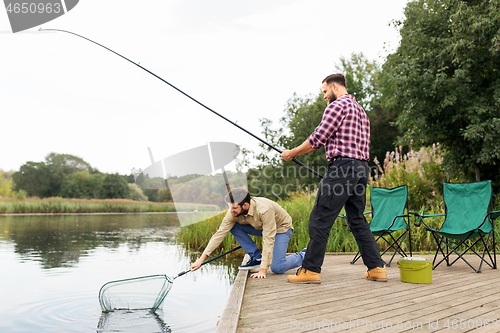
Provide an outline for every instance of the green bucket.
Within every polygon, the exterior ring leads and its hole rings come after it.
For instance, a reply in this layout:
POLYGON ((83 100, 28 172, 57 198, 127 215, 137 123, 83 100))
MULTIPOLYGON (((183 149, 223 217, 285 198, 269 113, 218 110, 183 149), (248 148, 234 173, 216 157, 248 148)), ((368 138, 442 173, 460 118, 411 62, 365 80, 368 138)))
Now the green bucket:
POLYGON ((400 270, 400 277, 402 282, 421 284, 428 284, 432 283, 432 262, 431 260, 419 257, 403 257, 398 260, 397 264, 400 270))

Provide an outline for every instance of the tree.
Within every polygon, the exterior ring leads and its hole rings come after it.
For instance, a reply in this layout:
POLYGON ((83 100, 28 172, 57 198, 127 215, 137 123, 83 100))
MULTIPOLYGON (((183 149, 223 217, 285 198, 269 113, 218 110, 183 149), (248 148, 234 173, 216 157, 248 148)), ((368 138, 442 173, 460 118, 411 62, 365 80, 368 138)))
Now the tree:
POLYGON ((388 88, 386 77, 375 61, 369 61, 362 53, 356 54, 354 52, 349 60, 344 57, 340 57, 340 64, 336 67, 338 71, 345 74, 346 78, 346 86, 348 93, 354 96, 356 100, 363 108, 369 117, 371 133, 370 154, 370 164, 374 165, 373 161, 376 157, 379 161, 383 161, 387 152, 393 150, 398 137, 401 133, 399 129, 392 124, 397 120, 398 114, 386 106, 386 100, 391 92, 388 88))
POLYGON ((87 180, 87 185, 94 199, 99 199, 99 192, 102 186, 105 176, 105 175, 99 172, 94 173, 90 175, 90 176, 87 180))
POLYGON ((28 196, 48 197, 51 193, 50 188, 50 171, 48 167, 42 162, 28 162, 21 166, 19 171, 13 174, 13 178, 15 185, 16 191, 25 190, 28 196))
POLYGON ((400 30, 401 42, 396 52, 388 57, 383 69, 388 75, 388 82, 394 92, 389 101, 392 108, 400 110, 398 122, 403 128, 405 133, 402 142, 428 146, 439 142, 447 152, 443 164, 455 175, 461 175, 465 180, 500 179, 500 152, 497 145, 500 140, 500 18, 500 0, 483 1, 443 0, 418 0, 409 2, 405 10, 405 21, 394 23, 400 30))
POLYGON ((65 176, 62 181, 59 193, 60 196, 64 198, 90 198, 87 192, 86 185, 87 180, 91 175, 86 171, 79 171, 81 172, 76 172, 65 176))
POLYGON ((133 183, 128 183, 128 184, 130 191, 130 197, 132 200, 143 201, 148 201, 148 197, 144 195, 143 191, 142 190, 137 184, 133 183))
POLYGON ((12 179, 13 178, 8 177, 1 169, 0 171, 0 197, 9 197, 13 195, 13 189, 14 185, 12 179))
POLYGON ((129 198, 129 187, 127 182, 123 177, 118 174, 109 174, 105 176, 102 184, 100 193, 102 198, 129 198))
MULTIPOLYGON (((87 174, 98 173, 98 171, 94 169, 86 162, 82 159, 73 155, 65 154, 50 153, 46 157, 45 162, 28 162, 22 166, 18 172, 14 173, 13 178, 16 185, 16 190, 24 189, 29 196, 47 197, 60 195, 61 186, 65 177, 71 174, 83 171, 87 171, 87 174)), ((66 191, 76 189, 68 183, 66 185, 66 191)), ((73 178, 73 183, 77 180, 73 178)))
POLYGON ((68 154, 63 154, 51 153, 46 156, 46 165, 50 172, 49 186, 50 188, 50 196, 55 196, 59 195, 60 188, 63 180, 65 176, 73 173, 86 170, 90 173, 94 172, 91 166, 81 158, 79 157, 68 154))
POLYGON ((64 177, 60 187, 59 196, 66 198, 79 198, 92 199, 92 198, 99 199, 99 191, 102 185, 104 179, 104 175, 100 173, 91 174, 86 170, 76 172, 69 174, 64 177))
MULTIPOLYGON (((383 157, 386 151, 391 149, 396 135, 388 135, 386 128, 391 120, 395 120, 395 116, 388 115, 381 105, 378 80, 377 82, 379 70, 375 62, 370 61, 360 52, 359 54, 352 54, 350 59, 340 58, 340 63, 336 67, 336 71, 343 73, 346 77, 347 91, 363 106, 371 120, 375 119, 371 125, 372 133, 371 154, 374 149, 388 149, 379 154, 383 157)), ((262 164, 249 170, 248 175, 249 189, 252 194, 269 197, 273 199, 284 198, 291 192, 310 190, 317 185, 319 178, 292 162, 283 162, 280 155, 261 143, 264 152, 256 157, 262 164)), ((273 122, 268 119, 261 119, 261 125, 265 139, 276 147, 284 147, 289 149, 300 145, 315 129, 320 122, 327 104, 320 91, 317 96, 311 96, 304 98, 299 97, 295 94, 289 100, 285 109, 285 114, 280 120, 280 125, 279 129, 273 129, 273 122)), ((322 175, 326 172, 328 163, 325 157, 325 149, 319 149, 308 154, 302 155, 297 159, 322 175)))

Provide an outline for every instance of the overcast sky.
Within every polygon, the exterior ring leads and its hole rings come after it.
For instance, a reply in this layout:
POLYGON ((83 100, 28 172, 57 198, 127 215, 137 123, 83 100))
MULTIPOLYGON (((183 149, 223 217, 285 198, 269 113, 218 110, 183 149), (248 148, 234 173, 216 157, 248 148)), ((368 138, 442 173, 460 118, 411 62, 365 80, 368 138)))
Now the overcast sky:
MULTIPOLYGON (((262 137, 259 119, 266 117, 277 123, 289 98, 295 93, 301 96, 319 93, 321 79, 333 72, 341 56, 349 58, 353 52, 363 52, 369 59, 381 62, 399 43, 398 31, 388 24, 393 20, 402 18, 406 0, 361 1, 311 0, 258 0, 246 1, 224 0, 153 0, 139 1, 117 0, 81 0, 73 10, 41 27, 68 30, 96 41, 135 61, 249 131, 262 137)), ((0 7, 0 139, 1 145, 0 170, 15 170, 28 161, 43 161, 50 152, 77 155, 103 172, 129 174, 132 168, 145 168, 151 164, 147 147, 151 147, 155 161, 213 141, 227 141, 258 151, 258 141, 196 104, 148 73, 106 50, 75 36, 62 33, 37 32, 39 27, 12 34, 5 9, 0 7)))

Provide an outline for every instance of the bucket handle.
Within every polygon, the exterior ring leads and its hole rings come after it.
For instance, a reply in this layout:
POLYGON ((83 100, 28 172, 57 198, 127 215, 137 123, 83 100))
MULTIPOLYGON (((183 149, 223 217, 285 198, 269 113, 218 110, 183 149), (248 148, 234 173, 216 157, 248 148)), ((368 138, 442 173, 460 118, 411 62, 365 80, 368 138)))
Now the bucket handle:
POLYGON ((427 262, 423 267, 416 268, 408 267, 401 267, 400 263, 398 261, 397 263, 398 267, 408 271, 417 271, 427 268, 430 264, 431 266, 431 262, 427 262))

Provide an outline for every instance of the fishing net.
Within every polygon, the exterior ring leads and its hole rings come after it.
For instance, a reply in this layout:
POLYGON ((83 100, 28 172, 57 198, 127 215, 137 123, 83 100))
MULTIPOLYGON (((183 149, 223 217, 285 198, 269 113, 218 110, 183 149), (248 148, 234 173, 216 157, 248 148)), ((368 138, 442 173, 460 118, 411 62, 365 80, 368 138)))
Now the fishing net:
POLYGON ((150 312, 156 311, 161 305, 173 284, 173 279, 165 275, 152 275, 148 276, 120 280, 109 282, 103 285, 99 293, 99 300, 101 308, 103 312, 109 312, 117 310, 150 310, 150 312))

